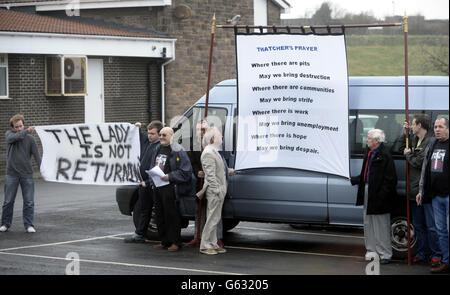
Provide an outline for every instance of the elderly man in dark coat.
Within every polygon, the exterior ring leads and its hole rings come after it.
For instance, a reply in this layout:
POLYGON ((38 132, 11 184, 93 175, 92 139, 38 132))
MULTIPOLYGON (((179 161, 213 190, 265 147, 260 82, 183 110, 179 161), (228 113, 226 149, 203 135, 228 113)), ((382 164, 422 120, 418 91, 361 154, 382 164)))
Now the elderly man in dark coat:
POLYGON ((368 136, 366 142, 368 147, 365 154, 360 175, 352 178, 352 184, 358 184, 357 206, 364 205, 364 228, 365 244, 367 252, 366 259, 374 252, 380 256, 380 262, 384 264, 388 263, 392 257, 392 251, 390 233, 390 213, 392 209, 393 200, 396 195, 396 191, 397 177, 393 160, 391 155, 384 145, 385 137, 384 132, 379 129, 373 129, 368 132, 368 136))

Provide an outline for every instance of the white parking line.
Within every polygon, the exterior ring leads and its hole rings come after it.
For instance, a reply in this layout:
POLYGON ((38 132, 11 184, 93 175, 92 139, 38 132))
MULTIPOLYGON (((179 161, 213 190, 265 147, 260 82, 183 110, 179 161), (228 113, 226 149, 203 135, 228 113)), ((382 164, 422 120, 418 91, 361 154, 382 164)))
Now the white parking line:
POLYGON ((308 255, 317 256, 336 257, 341 258, 345 258, 360 259, 364 257, 362 256, 343 255, 335 254, 320 253, 312 252, 293 251, 287 250, 270 249, 260 248, 246 247, 230 246, 226 246, 227 249, 235 249, 248 250, 255 251, 272 252, 276 253, 295 254, 308 255))
POLYGON ((252 230, 267 231, 271 232, 288 233, 295 234, 308 235, 327 236, 332 237, 353 238, 360 239, 364 239, 364 237, 363 236, 349 235, 326 234, 322 233, 306 232, 302 231, 282 230, 264 228, 260 228, 243 226, 237 226, 236 229, 245 229, 252 230))
MULTIPOLYGON (((362 256, 343 255, 339 254, 329 254, 325 253, 307 252, 298 251, 286 250, 272 249, 262 248, 246 247, 236 246, 228 246, 228 245, 224 248, 231 249, 247 250, 256 251, 271 252, 275 253, 296 254, 308 255, 319 256, 323 256, 334 257, 345 258, 360 259, 364 257, 362 256)), ((106 237, 109 238, 115 239, 119 239, 123 240, 125 238, 123 238, 115 236, 113 237, 106 237)), ((159 241, 150 240, 146 240, 146 242, 152 242, 158 243, 159 241)))
MULTIPOLYGON (((3 253, 7 251, 26 249, 42 247, 55 246, 83 242, 92 241, 102 239, 124 239, 119 236, 128 235, 132 235, 131 231, 126 233, 122 233, 111 235, 75 240, 43 244, 25 246, 0 249, 0 254, 7 254, 46 258, 52 258, 54 257, 27 254, 9 253, 3 253)), ((343 255, 311 252, 293 251, 287 250, 271 249, 247 247, 231 246, 227 246, 227 248, 232 249, 269 252, 276 253, 295 254, 319 256, 346 258, 359 259, 363 257, 361 256, 343 255)), ((359 236, 343 235, 329 234, 283 230, 243 226, 239 226, 235 229, 253 230, 273 232, 284 233, 307 235, 327 236, 334 237, 363 239, 365 237, 359 236)), ((134 264, 119 263, 113 262, 106 262, 86 260, 86 262, 108 263, 120 265, 134 266, 134 264)), ((153 242, 157 243, 159 241, 145 240, 148 242, 153 242)), ((146 266, 136 264, 137 267, 148 267, 146 266)), ((64 258, 59 258, 55 257, 54 259, 66 259, 64 258)), ((158 268, 155 266, 147 266, 150 267, 158 268)), ((202 272, 203 270, 196 270, 202 272)), ((178 268, 172 268, 176 270, 178 268)), ((210 270, 205 272, 211 272, 210 270)), ((189 270, 192 271, 197 271, 195 270, 189 270)))
MULTIPOLYGON (((275 253, 296 254, 308 255, 319 256, 323 256, 334 257, 345 258, 360 259, 364 257, 362 256, 343 255, 337 254, 329 254, 325 253, 307 252, 298 251, 286 250, 272 249, 262 248, 246 247, 236 246, 228 246, 227 244, 226 248, 229 249, 247 250, 256 251, 271 252, 275 253)), ((146 242, 153 243, 159 243, 159 241, 151 240, 146 240, 146 242)), ((117 237, 106 237, 109 238, 115 239, 119 239, 123 240, 125 238, 117 237)))
MULTIPOLYGON (((225 275, 246 275, 246 274, 227 272, 216 271, 210 270, 192 269, 188 268, 181 268, 165 266, 139 264, 123 263, 121 262, 107 261, 91 260, 85 259, 76 260, 80 262, 90 263, 111 265, 131 267, 150 268, 156 269, 171 270, 186 272, 192 272, 212 274, 225 275)), ((0 251, 0 255, 9 255, 27 257, 34 258, 49 259, 56 260, 73 261, 73 260, 61 257, 46 256, 38 255, 27 254, 15 253, 8 253, 0 251)))
POLYGON ((128 235, 133 233, 119 233, 121 234, 116 234, 112 235, 104 236, 89 238, 84 239, 67 241, 44 244, 33 245, 17 247, 10 248, 0 249, 0 251, 6 251, 17 250, 33 248, 51 246, 61 245, 74 243, 81 242, 90 241, 107 238, 111 238, 116 237, 122 235, 128 235))

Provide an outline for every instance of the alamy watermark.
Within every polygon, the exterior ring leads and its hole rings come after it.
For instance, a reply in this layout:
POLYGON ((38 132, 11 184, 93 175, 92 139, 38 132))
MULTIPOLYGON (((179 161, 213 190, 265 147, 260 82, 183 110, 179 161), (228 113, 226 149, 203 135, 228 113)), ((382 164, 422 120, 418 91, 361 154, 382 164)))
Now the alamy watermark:
POLYGON ((80 257, 78 253, 76 252, 69 252, 66 256, 66 260, 70 260, 72 262, 70 262, 66 265, 65 274, 68 275, 80 275, 80 257))
POLYGON ((67 16, 71 17, 72 16, 80 16, 80 1, 78 0, 72 0, 74 1, 70 1, 65 7, 65 11, 67 16))
POLYGON ((380 259, 379 255, 375 252, 371 252, 366 254, 366 260, 370 260, 370 261, 366 266, 365 271, 366 275, 380 275, 380 259))

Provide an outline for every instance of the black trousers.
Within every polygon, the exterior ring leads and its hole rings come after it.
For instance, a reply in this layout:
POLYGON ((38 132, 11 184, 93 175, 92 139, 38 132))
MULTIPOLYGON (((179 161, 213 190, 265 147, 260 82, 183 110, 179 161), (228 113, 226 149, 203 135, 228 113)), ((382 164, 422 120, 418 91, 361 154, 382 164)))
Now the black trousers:
POLYGON ((154 191, 149 187, 145 187, 139 186, 138 191, 140 205, 141 209, 138 227, 136 229, 136 234, 146 237, 145 236, 147 232, 149 223, 151 219, 153 204, 154 206, 154 191))
POLYGON ((156 220, 158 229, 158 233, 161 240, 161 244, 168 247, 174 244, 181 247, 182 246, 181 237, 181 217, 178 203, 173 185, 167 185, 167 186, 156 188, 155 209, 156 209, 156 220))

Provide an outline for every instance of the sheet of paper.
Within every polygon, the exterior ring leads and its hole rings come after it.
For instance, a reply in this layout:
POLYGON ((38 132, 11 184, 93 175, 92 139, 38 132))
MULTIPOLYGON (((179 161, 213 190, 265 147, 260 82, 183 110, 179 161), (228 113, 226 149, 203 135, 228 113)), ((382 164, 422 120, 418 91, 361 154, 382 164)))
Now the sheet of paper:
POLYGON ((164 186, 169 184, 169 181, 165 181, 160 178, 166 174, 161 170, 159 166, 156 166, 150 170, 146 170, 147 173, 152 180, 155 186, 158 187, 164 186))

